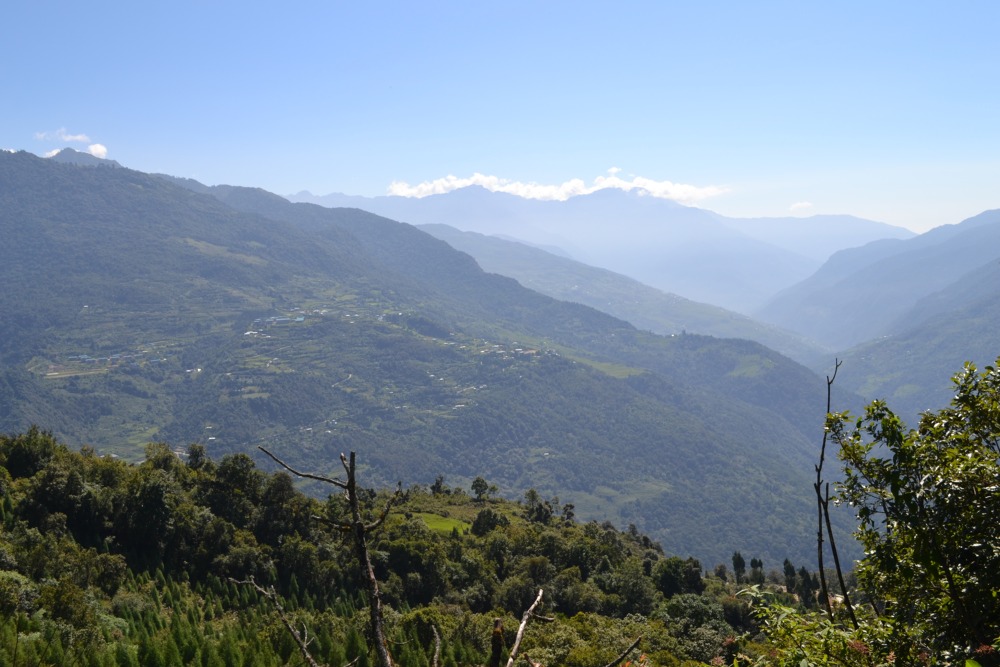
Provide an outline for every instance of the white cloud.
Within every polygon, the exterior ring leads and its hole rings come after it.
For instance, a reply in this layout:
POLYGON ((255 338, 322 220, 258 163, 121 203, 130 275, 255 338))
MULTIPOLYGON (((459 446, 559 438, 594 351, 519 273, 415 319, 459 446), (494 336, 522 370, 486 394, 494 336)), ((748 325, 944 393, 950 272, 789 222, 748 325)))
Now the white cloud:
POLYGON ((441 194, 469 186, 477 185, 494 192, 502 192, 530 199, 565 201, 571 197, 591 193, 603 189, 614 188, 626 191, 636 190, 640 194, 672 200, 685 204, 693 204, 704 199, 725 193, 727 189, 720 186, 698 186, 655 180, 633 175, 630 180, 621 178, 617 175, 622 170, 614 167, 608 170, 609 175, 596 177, 590 186, 581 179, 574 179, 558 184, 526 183, 478 173, 466 178, 460 178, 453 175, 413 185, 399 181, 392 182, 387 190, 389 195, 419 198, 435 194, 441 194))
POLYGON ((62 149, 53 149, 43 154, 43 157, 48 158, 49 158, 53 157, 59 153, 62 149))
POLYGON ((801 201, 792 204, 789 208, 790 211, 794 213, 802 213, 807 211, 813 208, 813 203, 805 201, 801 201))
POLYGON ((87 151, 92 155, 98 158, 103 159, 107 156, 107 149, 104 145, 97 143, 88 146, 87 151))
POLYGON ((70 134, 64 127, 54 131, 36 132, 35 139, 43 141, 57 141, 83 143, 87 143, 92 140, 85 134, 70 134))

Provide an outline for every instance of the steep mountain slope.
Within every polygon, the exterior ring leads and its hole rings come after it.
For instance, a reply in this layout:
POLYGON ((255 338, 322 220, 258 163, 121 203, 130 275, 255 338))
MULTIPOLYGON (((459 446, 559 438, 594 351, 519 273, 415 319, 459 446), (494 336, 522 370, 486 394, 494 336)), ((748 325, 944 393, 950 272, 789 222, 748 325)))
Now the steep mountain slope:
POLYGON ((782 293, 755 314, 760 318, 832 346, 847 347, 878 337, 900 332, 909 319, 908 314, 924 298, 963 282, 972 271, 1000 257, 1000 211, 988 211, 959 224, 936 228, 915 238, 903 241, 886 241, 838 253, 812 276, 782 293))
POLYGON ((130 171, 61 164, 21 153, 0 155, 0 278, 8 288, 1 293, 0 429, 15 432, 36 421, 68 442, 134 458, 145 441, 204 442, 213 456, 269 443, 302 467, 331 471, 343 449, 363 451, 369 481, 429 482, 439 473, 465 480, 482 474, 515 497, 529 486, 577 505, 580 515, 648 526, 668 549, 721 563, 735 548, 770 559, 809 559, 812 536, 808 477, 816 432, 822 419, 822 381, 804 368, 755 343, 693 336, 657 337, 585 306, 557 301, 480 269, 472 259, 411 226, 355 210, 293 204, 262 190, 206 186, 130 171))
POLYGON ((994 364, 1000 355, 1000 264, 993 261, 970 272, 960 280, 941 291, 924 298, 893 324, 897 333, 860 345, 840 355, 845 361, 840 378, 844 386, 868 398, 883 398, 911 424, 915 424, 918 413, 928 409, 937 409, 946 404, 955 393, 947 379, 961 368, 965 362, 973 362, 980 368, 994 364))
POLYGON ((691 299, 746 313, 782 289, 804 278, 834 251, 880 238, 912 236, 907 230, 847 216, 818 216, 803 219, 795 218, 734 219, 639 193, 608 189, 559 201, 530 200, 508 194, 491 192, 479 187, 469 187, 423 198, 387 197, 366 198, 334 195, 319 198, 304 192, 289 198, 294 201, 360 208, 412 224, 445 224, 461 230, 503 236, 539 246, 563 249, 576 260, 623 274, 647 284, 691 299))
POLYGON ((513 278, 524 286, 557 299, 584 304, 629 322, 638 328, 663 335, 672 335, 687 332, 730 338, 743 338, 756 341, 803 363, 813 360, 824 352, 803 338, 762 323, 740 314, 717 307, 692 301, 648 286, 620 274, 597 268, 517 242, 471 232, 463 232, 445 225, 421 225, 420 229, 471 255, 484 270, 513 278))

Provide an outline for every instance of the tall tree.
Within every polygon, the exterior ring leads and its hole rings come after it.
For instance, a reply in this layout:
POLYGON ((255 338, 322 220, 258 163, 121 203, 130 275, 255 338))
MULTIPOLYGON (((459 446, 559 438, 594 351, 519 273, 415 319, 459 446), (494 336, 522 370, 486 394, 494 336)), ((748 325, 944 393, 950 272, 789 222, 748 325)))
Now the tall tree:
POLYGON ((732 558, 732 563, 735 577, 738 584, 743 583, 746 571, 746 563, 744 558, 739 551, 734 551, 732 558))

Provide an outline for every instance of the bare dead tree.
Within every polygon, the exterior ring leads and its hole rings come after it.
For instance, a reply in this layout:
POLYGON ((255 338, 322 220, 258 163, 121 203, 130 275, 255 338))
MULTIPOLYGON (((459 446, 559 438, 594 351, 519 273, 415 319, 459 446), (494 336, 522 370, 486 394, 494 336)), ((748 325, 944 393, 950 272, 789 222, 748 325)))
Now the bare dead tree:
POLYGON ((371 561, 368 545, 368 535, 379 528, 385 520, 392 506, 401 496, 401 484, 389 499, 380 515, 376 520, 366 523, 363 518, 356 480, 356 463, 355 452, 350 452, 349 457, 341 454, 340 459, 347 476, 346 481, 296 470, 280 459, 265 448, 261 446, 257 447, 279 465, 298 477, 315 480, 330 484, 344 490, 349 504, 351 515, 351 522, 326 521, 342 531, 352 535, 356 558, 366 581, 369 604, 372 639, 379 667, 393 667, 393 661, 389 652, 385 629, 379 585, 371 561))
MULTIPOLYGON (((830 428, 825 424, 819 461, 815 467, 816 477, 814 488, 817 497, 818 517, 817 546, 819 571, 821 583, 821 595, 828 615, 832 618, 833 614, 824 568, 823 551, 824 529, 829 541, 836 572, 847 612, 855 629, 859 627, 845 582, 830 518, 829 503, 829 483, 823 481, 822 474, 830 428)), ((828 416, 831 412, 832 388, 842 361, 837 358, 832 376, 827 376, 827 399, 826 412, 828 416)))

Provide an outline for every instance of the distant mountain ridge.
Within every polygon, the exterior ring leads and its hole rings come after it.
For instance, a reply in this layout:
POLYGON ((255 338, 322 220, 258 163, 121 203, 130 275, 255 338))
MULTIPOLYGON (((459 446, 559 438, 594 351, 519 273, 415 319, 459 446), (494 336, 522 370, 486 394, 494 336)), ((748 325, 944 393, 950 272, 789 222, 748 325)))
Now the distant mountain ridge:
MULTIPOLYGON (((920 301, 963 281, 970 273, 1000 257, 1000 210, 986 212, 955 225, 937 227, 919 236, 904 240, 885 240, 837 253, 813 275, 783 292, 755 313, 759 318, 829 345, 845 348, 875 338, 896 333, 920 316, 912 311, 920 301)), ((953 298, 962 298, 963 289, 953 294, 953 298)))
POLYGON ((901 228, 848 216, 816 216, 812 218, 773 218, 739 219, 727 218, 707 210, 683 206, 672 201, 614 189, 601 190, 562 201, 531 200, 472 186, 447 193, 420 198, 390 197, 366 198, 332 194, 320 198, 305 192, 290 196, 290 200, 333 206, 352 206, 413 224, 445 224, 461 230, 510 237, 530 244, 559 247, 578 261, 626 275, 658 289, 746 314, 781 290, 807 277, 834 251, 883 238, 910 238, 913 233, 901 228))
POLYGON ((52 161, 68 164, 73 164, 83 166, 122 167, 119 163, 113 160, 97 157, 89 153, 82 152, 71 148, 64 148, 50 157, 52 161))
POLYGON ((844 361, 838 382, 867 399, 884 399, 911 424, 921 411, 939 408, 953 396, 953 388, 947 379, 969 361, 981 367, 993 364, 1000 355, 1000 210, 987 211, 959 223, 936 228, 910 240, 882 241, 836 254, 813 276, 783 293, 758 313, 760 318, 842 348, 836 355, 844 361))
POLYGON ((742 338, 757 341, 802 363, 813 362, 823 351, 804 338, 734 312, 660 291, 625 276, 603 269, 596 268, 519 242, 471 232, 463 232, 445 225, 419 225, 420 229, 473 256, 484 270, 514 278, 526 287, 558 299, 587 305, 629 322, 641 329, 664 335, 693 333, 730 338, 742 338))

